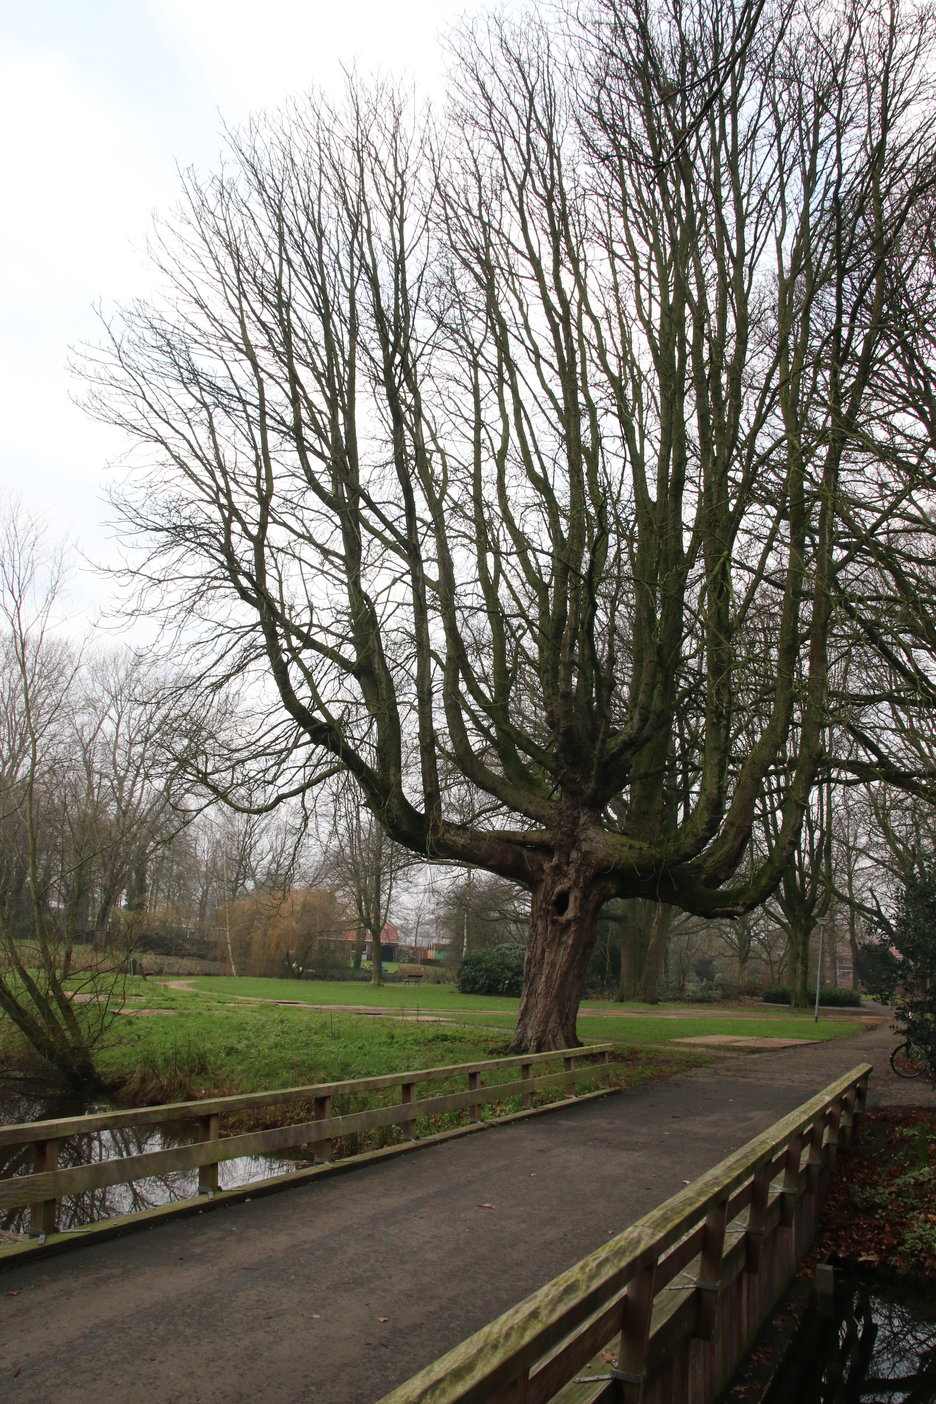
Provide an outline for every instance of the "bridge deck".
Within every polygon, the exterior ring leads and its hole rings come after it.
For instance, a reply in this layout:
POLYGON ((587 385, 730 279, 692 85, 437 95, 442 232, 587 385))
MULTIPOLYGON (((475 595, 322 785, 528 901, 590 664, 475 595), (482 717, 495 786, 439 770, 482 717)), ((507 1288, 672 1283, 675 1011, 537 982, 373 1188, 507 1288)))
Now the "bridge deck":
POLYGON ((13 1266, 0 1275, 0 1398, 48 1404, 183 1404, 235 1404, 260 1398, 275 1404, 369 1404, 801 1103, 835 1076, 864 1060, 875 1064, 870 1103, 933 1100, 932 1089, 897 1083, 885 1061, 894 1040, 886 1025, 855 1039, 733 1058, 657 1085, 486 1132, 285 1192, 94 1245, 80 1252, 13 1266))

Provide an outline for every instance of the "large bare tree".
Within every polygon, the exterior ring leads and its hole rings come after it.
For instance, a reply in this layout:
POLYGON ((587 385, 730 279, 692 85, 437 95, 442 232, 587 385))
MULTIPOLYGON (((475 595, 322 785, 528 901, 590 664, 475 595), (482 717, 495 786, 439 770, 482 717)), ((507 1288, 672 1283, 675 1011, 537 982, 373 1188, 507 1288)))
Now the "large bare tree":
MULTIPOLYGON (((167 287, 161 302, 127 308, 88 365, 95 411, 137 440, 139 456, 120 508, 150 554, 137 572, 149 605, 186 626, 195 683, 219 689, 238 677, 257 714, 254 726, 229 729, 201 759, 203 778, 243 806, 269 804, 342 768, 393 839, 423 856, 483 867, 530 889, 531 924, 517 1048, 569 1046, 600 905, 614 895, 651 899, 699 915, 742 913, 765 899, 793 856, 829 725, 829 649, 843 629, 874 659, 887 644, 865 607, 864 564, 894 593, 873 525, 924 471, 886 427, 888 344, 916 366, 921 331, 909 298, 890 305, 910 219, 932 187, 934 118, 925 16, 899 4, 782 0, 598 0, 561 29, 493 22, 456 37, 450 116, 434 125, 386 86, 352 92, 342 108, 309 97, 231 137, 228 162, 214 179, 185 178, 181 213, 163 227, 155 250, 167 287), (777 820, 770 845, 753 868, 743 866, 760 796, 769 776, 777 820), (860 477, 874 482, 874 511, 861 509, 860 477)), ((855 719, 862 764, 879 765, 870 731, 876 701, 867 687, 855 719)))

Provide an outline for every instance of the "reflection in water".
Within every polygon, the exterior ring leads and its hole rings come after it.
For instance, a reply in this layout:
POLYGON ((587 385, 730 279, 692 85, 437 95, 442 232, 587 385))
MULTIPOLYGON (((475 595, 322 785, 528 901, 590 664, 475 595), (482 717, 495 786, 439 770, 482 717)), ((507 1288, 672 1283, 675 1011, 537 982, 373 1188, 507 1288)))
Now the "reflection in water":
POLYGON ((933 1294, 853 1279, 839 1282, 834 1316, 826 1321, 814 1311, 803 1321, 798 1336, 768 1395, 766 1404, 886 1404, 934 1404, 936 1400, 936 1298, 933 1294))
MULTIPOLYGON (((79 1231, 83 1227, 101 1220, 142 1211, 195 1196, 198 1184, 198 1170, 184 1170, 127 1184, 89 1191, 60 1200, 57 1221, 58 1231, 79 1231)), ((129 1156, 189 1143, 192 1139, 191 1122, 157 1127, 128 1128, 73 1136, 62 1144, 59 1160, 60 1169, 129 1156)), ((88 1109, 85 1104, 65 1099, 42 1099, 5 1095, 0 1101, 0 1125, 83 1115, 88 1109)), ((229 1189, 297 1169, 297 1163, 264 1156, 253 1156, 224 1161, 219 1168, 220 1189, 229 1189)), ((32 1144, 13 1148, 0 1147, 0 1179, 34 1173, 34 1150, 32 1144)), ((29 1221, 28 1207, 0 1213, 0 1232, 6 1235, 26 1235, 29 1221)))

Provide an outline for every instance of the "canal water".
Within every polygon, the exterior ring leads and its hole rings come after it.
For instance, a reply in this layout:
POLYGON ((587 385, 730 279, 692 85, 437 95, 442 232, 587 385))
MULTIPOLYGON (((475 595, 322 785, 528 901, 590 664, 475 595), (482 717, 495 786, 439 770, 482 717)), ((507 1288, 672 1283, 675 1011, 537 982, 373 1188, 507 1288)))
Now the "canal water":
POLYGON ((839 1277, 833 1315, 823 1316, 816 1305, 806 1313, 793 1343, 764 1400, 764 1404, 936 1404, 936 1292, 906 1288, 868 1279, 839 1277))
MULTIPOLYGON (((76 1195, 60 1201, 58 1231, 77 1232, 95 1222, 185 1199, 197 1193, 198 1171, 192 1169, 76 1195)), ((127 1129, 73 1136, 62 1146, 59 1163, 61 1168, 139 1154, 190 1142, 191 1126, 127 1129)), ((66 1098, 55 1099, 0 1090, 0 1125, 81 1115, 107 1108, 66 1098)), ((219 1165, 219 1180, 222 1190, 244 1185, 297 1169, 299 1162, 263 1156, 236 1158, 219 1165)), ((11 1149, 0 1147, 0 1178, 34 1173, 32 1146, 11 1149)), ((0 1215, 0 1243, 26 1233, 29 1209, 16 1209, 0 1215)))

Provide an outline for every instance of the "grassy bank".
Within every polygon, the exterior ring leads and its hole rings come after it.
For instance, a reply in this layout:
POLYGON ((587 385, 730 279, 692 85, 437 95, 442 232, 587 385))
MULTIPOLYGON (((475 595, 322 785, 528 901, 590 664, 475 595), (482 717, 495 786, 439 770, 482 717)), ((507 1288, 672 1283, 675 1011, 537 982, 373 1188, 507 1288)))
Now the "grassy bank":
MULTIPOLYGON (((96 1053, 100 1073, 123 1105, 133 1105, 364 1077, 392 1071, 462 1062, 503 1052, 516 1021, 517 999, 464 996, 448 985, 374 987, 367 984, 211 977, 192 980, 190 989, 175 989, 151 979, 128 979, 123 1010, 96 1053), (341 1006, 356 1005, 374 1014, 347 1012, 341 1006)), ((814 1025, 811 1016, 773 1010, 659 1007, 652 1011, 588 1000, 582 1007, 578 1031, 584 1042, 616 1042, 628 1082, 661 1075, 706 1061, 710 1054, 675 1041, 713 1035, 749 1038, 839 1038, 861 1028, 855 1020, 826 1018, 814 1025)), ((0 1066, 29 1065, 22 1048, 0 1022, 0 1066)))
MULTIPOLYGON (((170 991, 159 998, 166 1012, 118 1019, 99 1057, 101 1071, 127 1105, 375 1076, 386 1072, 455 1064, 505 1053, 508 1038, 481 1026, 440 1024, 411 1018, 382 1017, 263 1004, 230 1004, 213 995, 205 1008, 205 997, 170 991)), ((692 1051, 652 1049, 627 1051, 618 1064, 621 1086, 695 1066, 708 1059, 692 1051)))
MULTIPOLYGON (((228 988, 212 988, 195 993, 166 987, 152 980, 128 980, 124 1015, 118 1016, 96 1055, 100 1072, 120 1105, 140 1105, 365 1077, 395 1071, 447 1065, 503 1054, 508 1038, 479 1024, 443 1024, 416 1018, 411 1005, 407 1017, 386 1017, 232 1000, 228 988)), ((626 1049, 617 1065, 617 1080, 624 1086, 707 1062, 707 1057, 687 1050, 626 1049)), ((0 1038, 0 1057, 7 1068, 29 1065, 29 1060, 6 1026, 7 1039, 0 1038)))

